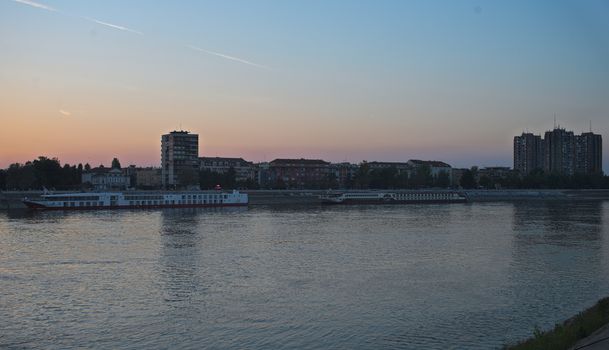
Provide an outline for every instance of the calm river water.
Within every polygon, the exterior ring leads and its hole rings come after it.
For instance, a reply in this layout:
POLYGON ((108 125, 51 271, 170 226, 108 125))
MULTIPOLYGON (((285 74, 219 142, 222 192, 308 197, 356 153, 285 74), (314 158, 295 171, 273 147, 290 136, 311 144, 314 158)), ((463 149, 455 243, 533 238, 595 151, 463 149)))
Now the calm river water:
POLYGON ((477 349, 500 348, 503 344, 530 336, 536 326, 544 329, 580 311, 609 294, 609 202, 531 202, 404 206, 302 207, 283 208, 257 207, 242 210, 220 209, 177 209, 138 211, 62 212, 0 212, 0 348, 107 348, 150 349, 178 348, 241 349, 477 349))

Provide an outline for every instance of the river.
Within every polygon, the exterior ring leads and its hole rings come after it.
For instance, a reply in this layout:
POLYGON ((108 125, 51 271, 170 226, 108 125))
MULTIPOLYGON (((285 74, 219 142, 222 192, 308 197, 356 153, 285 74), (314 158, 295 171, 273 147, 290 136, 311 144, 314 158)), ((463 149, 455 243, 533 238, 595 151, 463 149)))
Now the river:
POLYGON ((318 206, 100 211, 94 212, 0 212, 0 349, 36 348, 223 349, 492 349, 530 336, 535 328, 547 329, 609 295, 609 201, 534 201, 466 204, 326 207, 318 206))

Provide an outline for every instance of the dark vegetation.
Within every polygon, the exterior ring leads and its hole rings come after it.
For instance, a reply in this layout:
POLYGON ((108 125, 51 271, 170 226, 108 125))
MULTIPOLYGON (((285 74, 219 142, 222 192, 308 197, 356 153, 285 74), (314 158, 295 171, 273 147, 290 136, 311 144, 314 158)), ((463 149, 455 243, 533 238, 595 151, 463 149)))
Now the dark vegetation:
MULTIPOLYGON (((264 188, 283 189, 295 188, 316 189, 342 188, 351 189, 407 189, 434 188, 451 188, 451 178, 447 172, 441 172, 434 177, 429 167, 424 165, 415 171, 405 172, 393 167, 371 170, 367 162, 362 162, 352 178, 344 180, 341 185, 332 171, 325 179, 298 184, 284 183, 280 178, 273 183, 266 183, 264 188)), ((517 171, 510 171, 500 177, 491 177, 474 167, 464 170, 459 181, 452 186, 470 189, 609 189, 609 177, 601 174, 578 174, 571 176, 565 176, 544 173, 541 169, 522 177, 517 171)), ((81 176, 83 171, 88 171, 92 168, 87 164, 72 165, 68 164, 61 165, 57 158, 40 157, 24 164, 17 163, 12 164, 6 169, 0 169, 0 190, 39 190, 43 188, 61 190, 79 189, 81 185, 81 176)), ((260 187, 255 180, 237 181, 235 170, 231 168, 225 174, 195 170, 182 174, 181 182, 190 185, 199 185, 203 189, 212 189, 218 185, 226 189, 256 189, 260 187)), ((119 160, 115 157, 112 161, 112 168, 122 168, 119 160)))
MULTIPOLYGON (((601 300, 595 305, 563 323, 556 325, 553 330, 545 331, 535 330, 533 337, 518 344, 504 347, 508 350, 558 350, 567 349, 574 345, 577 341, 586 337, 609 322, 609 297, 601 300)), ((609 340, 607 340, 607 345, 609 349, 609 340)))
POLYGON ((81 180, 81 175, 83 171, 83 164, 73 165, 67 164, 61 165, 58 159, 54 158, 41 157, 35 160, 26 162, 25 164, 15 163, 10 165, 8 169, 4 170, 0 173, 0 189, 5 190, 38 190, 43 188, 60 190, 75 189, 80 188, 81 180))
POLYGON ((231 167, 226 173, 218 173, 204 170, 199 172, 199 184, 201 189, 214 189, 217 185, 224 189, 258 189, 257 183, 251 180, 245 181, 236 181, 236 174, 235 169, 231 167))
POLYGON ((484 188, 491 188, 526 189, 609 189, 609 177, 602 174, 576 174, 572 176, 559 175, 555 174, 546 174, 541 170, 537 170, 526 176, 521 176, 516 172, 511 172, 505 177, 498 179, 492 179, 481 175, 477 185, 484 188))
POLYGON ((393 167, 371 170, 366 162, 362 162, 352 181, 346 184, 348 188, 361 189, 410 189, 434 187, 446 188, 450 186, 450 178, 448 173, 444 172, 439 173, 438 176, 432 177, 431 170, 428 166, 421 166, 417 171, 410 174, 404 172, 400 172, 397 168, 393 167))

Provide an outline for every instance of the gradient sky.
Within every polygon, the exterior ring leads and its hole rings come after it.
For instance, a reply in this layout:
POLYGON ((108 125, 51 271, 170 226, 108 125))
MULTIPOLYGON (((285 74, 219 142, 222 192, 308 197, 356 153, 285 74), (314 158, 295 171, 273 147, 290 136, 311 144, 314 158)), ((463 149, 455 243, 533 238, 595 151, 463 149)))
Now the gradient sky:
POLYGON ((136 1, 0 0, 0 168, 43 155, 59 158, 63 162, 109 163, 115 155, 125 164, 152 165, 160 164, 160 135, 174 129, 187 129, 199 134, 201 156, 238 156, 255 162, 280 157, 306 157, 355 162, 363 160, 405 161, 414 158, 443 160, 456 167, 512 165, 512 138, 526 129, 538 134, 552 128, 554 112, 560 125, 577 132, 587 131, 591 120, 594 131, 605 136, 605 171, 609 170, 609 12, 609 1, 331 1, 270 1, 136 1))

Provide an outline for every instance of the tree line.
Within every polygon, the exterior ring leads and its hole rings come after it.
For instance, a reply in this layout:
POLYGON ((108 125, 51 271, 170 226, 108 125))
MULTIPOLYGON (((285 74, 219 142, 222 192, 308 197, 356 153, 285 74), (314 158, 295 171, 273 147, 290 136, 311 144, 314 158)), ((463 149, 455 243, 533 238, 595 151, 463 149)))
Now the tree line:
MULTIPOLYGON (((59 159, 41 156, 36 159, 25 163, 13 163, 6 169, 0 169, 0 190, 40 190, 44 188, 51 190, 77 190, 82 188, 82 173, 91 170, 91 166, 87 163, 84 165, 80 163, 76 165, 71 165, 67 163, 61 165, 59 159)), ((121 165, 118 159, 114 157, 111 167, 120 169, 121 165)), ((99 167, 103 168, 105 166, 101 165, 99 167)))
POLYGON ((585 174, 563 175, 545 172, 541 169, 537 169, 528 174, 523 176, 516 171, 510 171, 506 176, 496 179, 484 175, 477 177, 477 169, 474 168, 469 171, 474 179, 478 177, 478 180, 468 184, 462 188, 474 188, 476 187, 488 189, 496 188, 519 189, 609 189, 609 176, 606 176, 601 173, 591 174, 585 174))
MULTIPOLYGON (((609 189, 609 177, 602 174, 577 174, 570 176, 544 173, 540 168, 524 176, 515 171, 510 171, 504 176, 496 178, 483 174, 475 167, 465 170, 457 183, 451 183, 450 173, 441 172, 434 177, 429 166, 424 165, 412 172, 401 172, 395 167, 372 170, 366 162, 361 162, 355 175, 341 184, 333 172, 328 173, 327 178, 300 184, 284 183, 282 179, 275 179, 274 183, 265 184, 265 188, 285 189, 296 188, 319 189, 341 188, 348 189, 396 189, 441 188, 458 187, 466 189, 482 188, 487 189, 503 188, 508 189, 609 189)), ((12 164, 6 169, 0 169, 0 190, 39 190, 43 188, 61 190, 74 190, 81 189, 82 173, 91 169, 90 164, 62 165, 58 159, 41 156, 34 160, 23 164, 17 163, 12 164)), ((191 174, 187 174, 182 180, 191 185, 199 185, 201 189, 212 189, 218 185, 226 189, 244 188, 249 189, 257 189, 261 186, 252 179, 237 182, 237 175, 234 168, 230 168, 226 173, 193 170, 191 174)), ((121 168, 120 162, 115 157, 112 162, 112 168, 121 168)))
POLYGON ((49 158, 41 156, 34 160, 23 164, 19 163, 12 164, 6 169, 0 171, 0 189, 5 190, 38 190, 44 188, 62 190, 76 189, 80 187, 82 171, 86 168, 81 164, 75 165, 65 164, 62 166, 57 158, 49 158))

